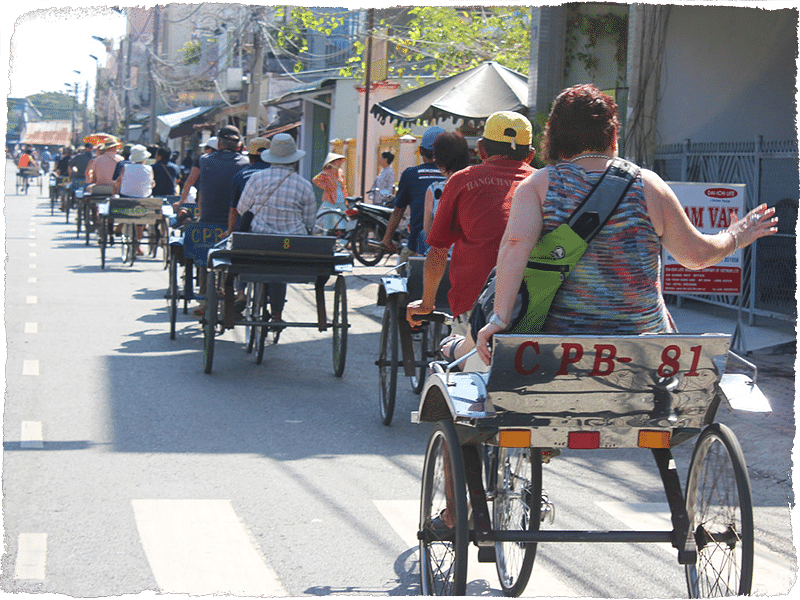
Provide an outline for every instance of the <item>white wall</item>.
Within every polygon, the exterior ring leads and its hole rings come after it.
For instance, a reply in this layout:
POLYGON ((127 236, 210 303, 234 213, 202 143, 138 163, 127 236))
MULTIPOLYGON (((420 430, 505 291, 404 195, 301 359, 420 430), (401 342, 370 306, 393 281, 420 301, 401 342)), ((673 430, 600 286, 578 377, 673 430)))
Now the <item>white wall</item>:
POLYGON ((749 142, 762 134, 765 140, 795 140, 795 96, 797 37, 797 12, 788 9, 772 11, 752 8, 720 7, 673 6, 670 12, 662 86, 662 103, 659 111, 657 144, 673 144, 689 139, 694 141, 749 142))

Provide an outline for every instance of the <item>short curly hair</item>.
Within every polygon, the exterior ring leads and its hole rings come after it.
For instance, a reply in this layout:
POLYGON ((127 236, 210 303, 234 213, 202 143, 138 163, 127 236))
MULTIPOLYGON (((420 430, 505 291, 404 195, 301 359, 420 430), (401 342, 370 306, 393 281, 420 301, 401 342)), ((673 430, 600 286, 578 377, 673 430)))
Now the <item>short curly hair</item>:
POLYGON ((542 145, 542 155, 545 162, 554 163, 590 150, 602 152, 611 146, 619 128, 618 107, 614 100, 591 84, 583 84, 564 89, 555 100, 545 127, 542 145))

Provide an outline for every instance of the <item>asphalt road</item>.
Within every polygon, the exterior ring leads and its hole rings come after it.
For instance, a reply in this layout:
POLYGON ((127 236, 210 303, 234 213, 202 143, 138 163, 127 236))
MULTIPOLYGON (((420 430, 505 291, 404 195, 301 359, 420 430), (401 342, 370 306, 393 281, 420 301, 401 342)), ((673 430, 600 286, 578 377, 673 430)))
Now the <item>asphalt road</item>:
MULTIPOLYGON (((100 269, 98 248, 78 240, 61 212, 51 217, 48 201, 32 190, 25 197, 13 194, 14 172, 7 170, 6 195, 6 390, 3 420, 4 553, 0 581, 5 593, 49 592, 78 597, 109 596, 147 591, 245 596, 360 595, 415 595, 419 593, 416 536, 420 476, 429 426, 411 424, 408 417, 419 401, 401 377, 395 419, 389 428, 379 422, 375 364, 381 311, 376 305, 378 278, 391 264, 368 268, 358 265, 346 276, 351 327, 344 377, 332 376, 331 333, 289 328, 276 345, 268 345, 262 366, 245 352, 243 330, 228 331, 217 341, 212 375, 202 372, 202 333, 192 314, 179 316, 177 340, 170 340, 166 299, 167 274, 159 260, 145 259, 124 267, 116 250, 104 271, 100 269)), ((797 573, 788 505, 792 493, 788 472, 794 429, 794 378, 786 369, 789 356, 765 354, 763 386, 777 411, 771 417, 721 414, 741 438, 753 480, 757 540, 756 593, 787 594, 797 573)), ((666 522, 664 494, 649 452, 566 452, 545 467, 544 484, 556 506, 557 528, 632 527, 666 522)), ((683 570, 670 546, 555 544, 541 546, 526 596, 686 597, 683 570)), ((286 320, 313 320, 314 299, 312 286, 291 286, 286 320)), ((500 595, 493 566, 477 563, 471 556, 469 594, 500 595)), ((679 447, 675 458, 684 470, 691 448, 679 447)))

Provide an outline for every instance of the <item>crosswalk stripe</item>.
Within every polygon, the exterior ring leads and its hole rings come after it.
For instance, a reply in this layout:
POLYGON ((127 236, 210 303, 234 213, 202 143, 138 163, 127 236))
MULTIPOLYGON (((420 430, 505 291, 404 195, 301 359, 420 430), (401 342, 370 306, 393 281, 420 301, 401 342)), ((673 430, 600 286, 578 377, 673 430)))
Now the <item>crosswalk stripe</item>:
POLYGON ((47 534, 43 533, 21 533, 18 537, 17 554, 15 564, 15 578, 26 580, 44 580, 46 573, 47 541, 47 534))
POLYGON ((40 373, 38 360, 23 360, 23 375, 34 376, 38 376, 40 373))
POLYGON ((38 449, 43 448, 43 429, 41 421, 22 421, 21 425, 20 444, 21 448, 29 448, 38 449))
POLYGON ((263 560, 238 518, 229 500, 145 500, 131 500, 142 545, 152 571, 161 592, 197 595, 223 594, 243 596, 288 596, 274 572, 263 560))

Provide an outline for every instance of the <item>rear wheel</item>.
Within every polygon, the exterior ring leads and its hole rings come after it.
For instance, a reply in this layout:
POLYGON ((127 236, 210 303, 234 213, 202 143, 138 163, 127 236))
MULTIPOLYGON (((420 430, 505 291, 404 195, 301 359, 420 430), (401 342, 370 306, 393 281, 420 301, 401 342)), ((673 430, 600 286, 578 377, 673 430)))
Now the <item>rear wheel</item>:
POLYGON ((467 514, 468 509, 463 461, 461 450, 452 421, 443 421, 436 424, 429 439, 423 469, 419 529, 419 546, 421 589, 423 595, 447 595, 464 596, 466 591, 467 557, 469 538, 467 514))
POLYGON ((177 256, 172 252, 169 261, 169 299, 170 329, 170 339, 175 339, 176 335, 176 326, 178 306, 178 282, 179 278, 178 271, 178 263, 177 256))
POLYGON ((105 263, 105 257, 107 242, 107 225, 105 217, 102 217, 98 226, 98 239, 100 248, 101 256, 101 269, 104 269, 105 263))
POLYGON ((725 425, 715 423, 703 429, 695 446, 689 468, 686 491, 686 502, 690 525, 697 545, 697 563, 685 566, 689 597, 696 598, 741 595, 749 595, 751 591, 754 551, 752 498, 750 484, 741 447, 732 431, 725 425))
POLYGON ((379 390, 381 415, 383 424, 388 426, 392 420, 396 393, 398 366, 398 337, 397 306, 396 302, 390 299, 385 306, 382 322, 378 360, 379 376, 379 390))
POLYGON ((336 279, 334 291, 334 300, 332 324, 333 358, 334 375, 337 377, 342 377, 345 367, 347 344, 348 326, 346 288, 345 277, 340 274, 336 279))
POLYGON ((412 342, 414 354, 415 366, 415 370, 414 375, 410 378, 412 390, 415 394, 420 394, 424 386, 427 369, 427 350, 429 334, 432 323, 424 323, 417 331, 412 331, 412 342))
POLYGON ((206 306, 203 324, 204 342, 204 372, 209 375, 212 370, 217 319, 218 314, 215 273, 209 269, 207 277, 206 306))
POLYGON ((351 246, 353 254, 358 261, 367 266, 372 266, 378 263, 384 255, 384 250, 381 244, 383 233, 373 226, 360 221, 356 226, 353 232, 351 240, 351 246))

